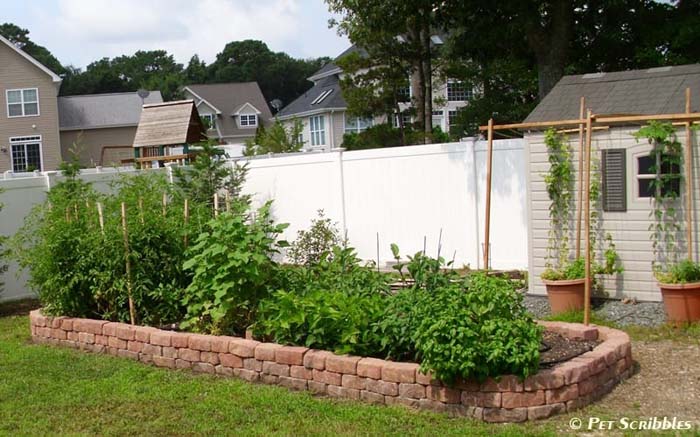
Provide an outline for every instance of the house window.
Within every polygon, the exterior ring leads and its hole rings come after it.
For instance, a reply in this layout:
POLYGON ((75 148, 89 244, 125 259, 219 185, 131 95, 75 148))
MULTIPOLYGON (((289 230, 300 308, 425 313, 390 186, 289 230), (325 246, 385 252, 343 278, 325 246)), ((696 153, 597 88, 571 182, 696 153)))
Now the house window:
POLYGON ((447 85, 447 97, 448 101, 467 101, 473 99, 473 91, 469 88, 463 82, 455 81, 450 81, 447 85))
POLYGON ((454 110, 450 110, 449 112, 448 110, 448 123, 449 127, 455 126, 457 123, 457 117, 458 111, 454 110))
POLYGON ((28 172, 36 170, 42 170, 41 153, 41 136, 28 136, 24 137, 10 137, 11 159, 13 172, 28 172))
POLYGON ((311 146, 320 146, 325 145, 325 117, 321 115, 322 116, 316 116, 310 117, 310 124, 311 146))
POLYGON ((38 88, 31 88, 27 89, 15 89, 6 91, 7 111, 8 117, 12 117, 35 116, 39 115, 38 92, 38 88))
POLYGON ((443 127, 444 111, 442 110, 432 111, 432 123, 433 127, 438 127, 438 126, 442 129, 443 127))
POLYGON ((680 163, 678 158, 660 152, 656 152, 648 155, 637 157, 637 182, 638 192, 637 194, 639 198, 650 198, 655 197, 655 190, 660 190, 661 197, 673 196, 677 197, 680 193, 680 163))
POLYGON ((406 85, 406 86, 398 88, 397 92, 398 102, 405 103, 410 102, 411 100, 411 91, 410 86, 406 85))
POLYGON ((201 117, 205 122, 207 128, 210 129, 215 129, 216 127, 216 119, 214 114, 202 114, 201 117))
MULTIPOLYGON (((413 118, 411 114, 408 112, 402 112, 400 116, 402 117, 404 126, 408 126, 413 122, 413 118)), ((394 127, 399 127, 400 125, 399 118, 399 114, 394 114, 394 127)))
POLYGON ((373 125, 373 118, 353 117, 345 117, 345 133, 358 133, 362 132, 373 125))
POLYGON ((240 126, 243 127, 253 127, 257 126, 257 115, 255 114, 244 114, 240 115, 240 126))

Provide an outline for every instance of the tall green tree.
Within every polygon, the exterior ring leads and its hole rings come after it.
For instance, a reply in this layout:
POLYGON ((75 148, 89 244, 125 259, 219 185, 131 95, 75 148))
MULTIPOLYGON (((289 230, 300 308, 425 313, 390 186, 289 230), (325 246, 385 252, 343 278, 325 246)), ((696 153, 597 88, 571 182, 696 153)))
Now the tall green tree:
POLYGON ((330 59, 322 58, 305 60, 295 59, 284 53, 271 51, 264 42, 255 40, 230 41, 216 57, 215 61, 208 66, 208 81, 213 83, 257 81, 263 94, 268 102, 274 99, 280 99, 286 105, 309 89, 312 85, 306 78, 310 76, 330 59))
MULTIPOLYGON (((432 109, 433 97, 432 89, 434 65, 434 59, 438 53, 434 46, 433 36, 442 32, 444 20, 440 11, 441 1, 429 0, 387 1, 377 0, 326 0, 331 11, 341 16, 339 21, 331 20, 331 24, 338 28, 339 33, 347 35, 352 42, 367 51, 375 67, 383 65, 393 74, 397 65, 408 64, 411 78, 412 102, 416 112, 416 125, 428 136, 432 131, 432 109)), ((355 74, 359 71, 351 71, 350 74, 355 74)))
POLYGON ((49 50, 44 47, 33 42, 29 37, 30 31, 11 23, 4 23, 0 25, 0 34, 28 54, 55 73, 60 75, 65 73, 65 69, 58 60, 49 50))

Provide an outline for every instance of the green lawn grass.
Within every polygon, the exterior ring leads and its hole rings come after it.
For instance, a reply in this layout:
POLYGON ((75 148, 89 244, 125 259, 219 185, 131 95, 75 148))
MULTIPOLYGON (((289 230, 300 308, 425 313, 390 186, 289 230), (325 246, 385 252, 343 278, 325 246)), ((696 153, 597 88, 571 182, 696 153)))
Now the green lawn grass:
POLYGON ((24 316, 0 317, 0 434, 7 435, 235 435, 457 435, 465 436, 492 435, 518 436, 554 434, 554 426, 545 422, 516 425, 495 425, 464 418, 451 418, 446 415, 413 410, 402 407, 374 406, 358 402, 315 397, 305 392, 291 392, 284 388, 249 383, 236 379, 193 374, 189 372, 160 369, 125 359, 30 343, 28 318, 24 316))

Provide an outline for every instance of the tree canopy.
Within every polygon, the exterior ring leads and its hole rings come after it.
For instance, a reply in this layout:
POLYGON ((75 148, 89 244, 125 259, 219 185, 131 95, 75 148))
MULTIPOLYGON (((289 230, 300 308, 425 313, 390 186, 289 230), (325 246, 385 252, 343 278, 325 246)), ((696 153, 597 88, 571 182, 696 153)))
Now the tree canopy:
POLYGON ((164 50, 138 51, 134 54, 96 60, 83 69, 61 64, 47 49, 32 42, 29 36, 30 32, 10 23, 0 24, 0 33, 57 74, 63 77, 60 95, 69 95, 135 91, 141 88, 160 90, 165 100, 180 99, 182 86, 186 84, 257 81, 267 102, 278 98, 286 105, 313 85, 306 79, 327 62, 329 58, 296 59, 283 52, 272 52, 263 41, 249 40, 228 42, 217 56, 215 61, 208 65, 195 53, 185 66, 177 62, 173 55, 164 50))
MULTIPOLYGON (((642 68, 700 62, 700 3, 696 0, 677 0, 670 3, 651 0, 505 0, 494 2, 475 0, 405 0, 401 2, 384 2, 377 0, 326 0, 330 9, 342 16, 332 23, 354 43, 364 47, 374 59, 365 63, 388 69, 400 59, 408 71, 416 71, 416 65, 423 61, 425 106, 417 108, 418 116, 431 113, 428 104, 435 103, 428 85, 430 72, 443 79, 448 78, 461 80, 476 91, 475 96, 459 114, 455 136, 476 133, 475 127, 492 117, 498 122, 520 122, 550 90, 563 75, 642 68), (444 36, 444 46, 437 50, 422 42, 426 34, 444 36), (413 16, 423 20, 419 39, 412 36, 413 16), (430 68, 425 70, 425 61, 430 61, 430 68), (416 43, 400 45, 397 41, 416 43)), ((342 83, 351 95, 350 107, 381 113, 376 103, 383 94, 376 92, 380 80, 391 89, 395 80, 394 69, 379 79, 372 80, 355 61, 354 77, 342 83)), ((416 87, 412 83, 415 107, 416 87)))

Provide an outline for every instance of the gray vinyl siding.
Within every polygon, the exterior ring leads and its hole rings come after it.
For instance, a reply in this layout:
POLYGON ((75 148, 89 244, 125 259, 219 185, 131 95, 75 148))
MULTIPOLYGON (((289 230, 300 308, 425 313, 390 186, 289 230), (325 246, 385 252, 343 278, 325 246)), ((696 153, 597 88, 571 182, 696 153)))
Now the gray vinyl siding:
POLYGON ((129 127, 106 128, 78 130, 66 130, 60 132, 62 156, 64 160, 71 160, 71 149, 75 143, 78 147, 79 151, 80 164, 87 167, 119 165, 121 163, 114 160, 117 156, 121 159, 129 158, 133 158, 133 150, 131 150, 136 132, 136 126, 127 126, 129 127), (104 146, 125 146, 124 150, 106 149, 104 155, 105 162, 102 162, 104 146))
MULTIPOLYGON (((625 271, 622 275, 614 276, 603 281, 605 296, 618 298, 635 296, 638 300, 661 301, 661 295, 651 270, 653 251, 649 230, 651 205, 650 199, 637 197, 636 158, 649 152, 652 147, 644 140, 638 142, 631 136, 639 127, 620 127, 593 132, 593 151, 598 150, 598 161, 602 161, 599 150, 613 148, 624 148, 626 152, 626 198, 627 212, 603 212, 601 199, 599 212, 602 230, 611 234, 625 271)), ((535 132, 525 135, 529 143, 528 158, 529 238, 530 292, 538 294, 546 294, 540 276, 545 266, 549 219, 548 210, 550 203, 545 187, 543 177, 549 167, 543 132, 535 132)), ((698 260, 698 220, 700 213, 700 188, 697 181, 700 174, 700 151, 697 146, 699 133, 695 132, 693 142, 693 221, 694 257, 698 260)), ((681 258, 685 255, 687 248, 685 241, 685 180, 682 185, 678 216, 682 219, 682 230, 679 236, 681 258)), ((576 151, 573 155, 575 173, 577 177, 578 149, 578 133, 571 133, 568 137, 572 148, 576 151)), ((570 250, 575 248, 575 222, 571 222, 570 250)), ((680 126, 677 130, 678 139, 685 146, 684 128, 680 126)), ((582 240, 582 251, 585 244, 582 240)))

